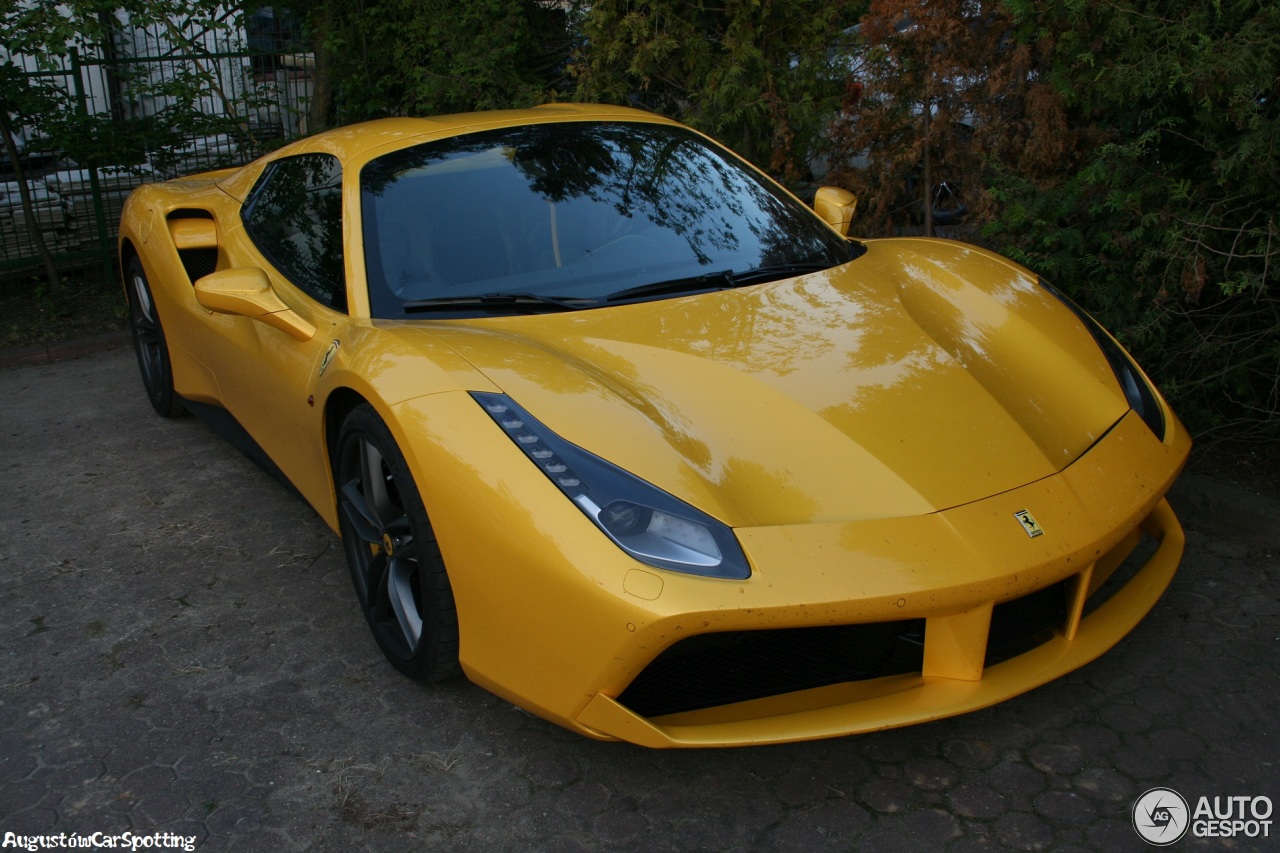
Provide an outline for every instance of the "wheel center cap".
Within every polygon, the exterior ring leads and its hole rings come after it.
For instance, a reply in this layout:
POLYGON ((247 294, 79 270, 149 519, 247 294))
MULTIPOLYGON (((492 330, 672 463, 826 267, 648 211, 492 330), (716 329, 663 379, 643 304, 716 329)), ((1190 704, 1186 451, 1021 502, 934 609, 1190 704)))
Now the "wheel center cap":
POLYGON ((393 556, 395 543, 393 538, 387 533, 382 533, 382 543, 384 551, 388 557, 393 556))

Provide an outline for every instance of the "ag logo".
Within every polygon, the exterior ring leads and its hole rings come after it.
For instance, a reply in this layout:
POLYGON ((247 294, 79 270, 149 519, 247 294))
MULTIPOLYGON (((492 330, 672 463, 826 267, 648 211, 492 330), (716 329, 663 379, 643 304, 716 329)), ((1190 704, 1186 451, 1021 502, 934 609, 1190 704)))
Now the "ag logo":
POLYGON ((1029 510, 1025 509, 1014 513, 1015 517, 1023 527, 1030 537, 1034 538, 1044 534, 1044 530, 1040 526, 1029 510))
POLYGON ((1190 816, 1187 801, 1175 791, 1169 788, 1159 787, 1148 790, 1134 802, 1132 813, 1132 823, 1138 834, 1148 843, 1157 846, 1166 846, 1176 843, 1186 834, 1190 821, 1190 816))

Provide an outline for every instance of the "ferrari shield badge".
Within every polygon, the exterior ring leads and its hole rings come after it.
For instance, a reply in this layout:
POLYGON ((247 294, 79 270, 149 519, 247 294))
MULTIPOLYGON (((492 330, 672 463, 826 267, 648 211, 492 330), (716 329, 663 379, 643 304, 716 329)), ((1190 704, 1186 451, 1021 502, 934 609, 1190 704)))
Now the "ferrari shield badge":
POLYGON ((1044 531, 1029 510, 1024 509, 1014 513, 1015 517, 1023 527, 1029 536, 1033 538, 1043 535, 1044 531))
POLYGON ((331 344, 323 355, 319 369, 319 377, 323 375, 340 346, 339 340, 333 340, 331 344))

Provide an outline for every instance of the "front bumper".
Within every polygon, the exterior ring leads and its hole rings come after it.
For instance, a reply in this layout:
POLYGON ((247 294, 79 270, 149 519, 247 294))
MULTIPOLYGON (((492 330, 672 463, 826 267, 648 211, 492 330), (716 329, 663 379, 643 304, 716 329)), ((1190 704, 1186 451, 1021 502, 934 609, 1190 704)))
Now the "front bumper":
POLYGON ((600 734, 651 747, 698 747, 761 744, 830 737, 884 729, 951 716, 989 706, 1046 683, 1099 657, 1137 625, 1170 583, 1183 551, 1184 535, 1167 502, 1162 500, 1142 522, 1141 531, 1159 542, 1153 554, 1117 589, 1106 582, 1141 538, 1137 529, 1101 559, 1066 578, 1066 618, 1049 628, 1050 637, 1030 650, 991 666, 984 666, 993 603, 989 601, 968 609, 926 618, 922 668, 916 672, 842 683, 709 708, 645 719, 605 694, 597 694, 577 718, 578 723, 600 734))
POLYGON ((425 407, 417 417, 402 409, 403 438, 444 552, 458 606, 463 670, 477 684, 536 714, 588 736, 659 747, 745 745, 830 737, 910 724, 985 707, 1043 684, 1098 657, 1138 624, 1168 585, 1181 558, 1185 537, 1163 496, 1184 462, 1191 442, 1178 422, 1162 444, 1132 412, 1072 466, 1054 476, 978 502, 923 516, 736 530, 754 572, 745 582, 703 578, 640 567, 600 534, 484 417, 471 400, 439 395, 408 405, 425 407), (768 637, 773 631, 912 622, 922 625, 918 664, 883 676, 862 676, 733 701, 637 712, 630 688, 666 652, 688 638, 737 632, 768 637), (1020 649, 993 651, 988 638, 1007 603, 1036 598, 1049 589, 1060 603, 1046 624, 1032 626, 1020 649), (418 448, 452 446, 465 438, 474 451, 467 460, 445 453, 417 458, 418 448), (1014 513, 1031 509, 1045 534, 1030 537, 1014 513), (414 441, 417 423, 430 441, 414 441))

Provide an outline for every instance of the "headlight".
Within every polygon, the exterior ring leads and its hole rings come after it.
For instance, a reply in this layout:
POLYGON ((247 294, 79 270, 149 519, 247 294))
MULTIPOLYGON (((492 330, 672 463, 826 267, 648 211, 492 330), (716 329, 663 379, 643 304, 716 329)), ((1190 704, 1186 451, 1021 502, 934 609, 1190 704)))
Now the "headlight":
POLYGON ((597 456, 557 436, 511 400, 507 395, 472 392, 473 397, 534 464, 606 535, 632 557, 651 566, 695 575, 742 580, 750 576, 749 565, 730 528, 703 512, 597 456))
POLYGON ((1098 344, 1123 390, 1129 404, 1159 439, 1164 440, 1166 429, 1164 416, 1153 389, 1129 355, 1099 323, 1067 296, 1042 279, 1038 282, 1068 307, 1083 323, 1098 344))

